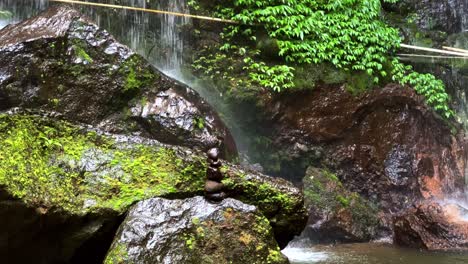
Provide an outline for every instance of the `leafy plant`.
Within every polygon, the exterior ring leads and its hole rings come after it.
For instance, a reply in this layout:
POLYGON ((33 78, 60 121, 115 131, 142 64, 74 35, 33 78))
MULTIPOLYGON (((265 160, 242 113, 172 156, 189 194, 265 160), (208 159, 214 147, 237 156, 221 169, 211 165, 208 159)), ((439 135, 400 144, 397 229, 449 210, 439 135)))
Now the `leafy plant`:
MULTIPOLYGON (((195 69, 214 79, 221 79, 227 81, 230 87, 237 87, 245 89, 258 86, 278 91, 294 87, 294 64, 317 64, 328 63, 345 72, 365 72, 375 84, 391 73, 385 66, 390 64, 389 57, 399 46, 401 40, 397 29, 390 27, 380 19, 381 7, 381 0, 232 0, 217 7, 217 15, 227 19, 238 21, 240 24, 227 26, 222 35, 224 42, 217 51, 207 51, 207 55, 201 57, 194 62, 195 69), (268 49, 276 51, 277 55, 283 61, 266 60, 257 38, 265 34, 273 43, 268 49)), ((448 118, 454 115, 448 105, 449 99, 442 82, 431 75, 415 73, 398 63, 393 63, 392 79, 402 84, 409 84, 426 97, 428 104, 448 118)), ((384 0, 384 2, 394 3, 399 0, 384 0)))
POLYGON ((393 68, 392 72, 393 80, 403 85, 411 85, 415 89, 417 93, 424 96, 428 105, 432 106, 436 111, 443 115, 447 119, 455 116, 454 112, 449 105, 450 97, 446 92, 444 83, 431 74, 423 74, 413 71, 412 66, 406 66, 396 59, 392 61, 393 68))

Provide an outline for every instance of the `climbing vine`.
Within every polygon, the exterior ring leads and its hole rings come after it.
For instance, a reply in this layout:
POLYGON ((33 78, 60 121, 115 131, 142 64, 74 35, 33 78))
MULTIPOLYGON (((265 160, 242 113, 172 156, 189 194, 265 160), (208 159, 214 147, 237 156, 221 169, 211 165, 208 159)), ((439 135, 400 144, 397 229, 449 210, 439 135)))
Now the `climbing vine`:
MULTIPOLYGON (((316 64, 327 63, 345 72, 359 71, 366 73, 377 84, 390 73, 395 74, 392 78, 402 84, 412 85, 419 94, 425 95, 428 103, 447 118, 453 115, 448 105, 448 98, 443 83, 430 74, 419 74, 389 60, 389 56, 398 48, 401 41, 398 30, 389 26, 381 20, 381 0, 232 0, 217 7, 217 16, 227 19, 239 21, 239 24, 227 26, 222 35, 224 42, 217 51, 199 58, 194 64, 196 69, 213 78, 227 80, 232 87, 248 88, 256 85, 278 91, 294 87, 295 64, 316 64), (259 44, 266 36, 271 42, 267 48, 270 53, 274 51, 278 59, 267 58, 259 44), (243 76, 246 78, 234 78, 233 76, 243 76)), ((398 0, 383 0, 385 2, 394 3, 398 0)))

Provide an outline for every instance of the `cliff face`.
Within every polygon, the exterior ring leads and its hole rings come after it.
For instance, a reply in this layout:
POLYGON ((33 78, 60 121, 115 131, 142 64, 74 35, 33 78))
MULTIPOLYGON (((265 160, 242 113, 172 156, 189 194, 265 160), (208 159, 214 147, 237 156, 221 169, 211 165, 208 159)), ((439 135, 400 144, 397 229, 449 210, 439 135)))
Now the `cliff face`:
MULTIPOLYGON (((278 148, 289 151, 290 155, 303 160, 313 160, 312 165, 325 168, 336 173, 337 178, 346 189, 363 197, 378 207, 380 212, 380 224, 385 233, 390 234, 391 220, 395 213, 400 212, 421 199, 440 198, 462 191, 464 187, 465 153, 463 130, 451 131, 447 123, 434 115, 432 110, 427 108, 420 97, 411 88, 394 85, 389 85, 385 87, 354 96, 340 86, 320 86, 313 90, 277 97, 266 105, 275 106, 269 109, 273 117, 272 121, 276 135, 274 142, 278 148), (317 158, 317 148, 321 150, 321 155, 317 158)), ((310 208, 313 213, 315 208, 310 208)))

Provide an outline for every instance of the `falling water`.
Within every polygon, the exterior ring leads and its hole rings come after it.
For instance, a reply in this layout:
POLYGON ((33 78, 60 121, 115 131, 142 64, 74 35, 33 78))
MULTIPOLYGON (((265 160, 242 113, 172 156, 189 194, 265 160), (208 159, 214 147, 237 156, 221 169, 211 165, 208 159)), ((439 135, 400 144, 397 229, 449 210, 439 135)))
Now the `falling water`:
POLYGON ((20 21, 26 18, 36 14, 43 10, 45 10, 48 6, 48 0, 38 0, 34 1, 28 0, 0 0, 0 10, 8 11, 12 13, 12 17, 10 18, 0 19, 0 29, 11 23, 15 23, 20 21))
MULTIPOLYGON (((187 17, 182 17, 170 15, 162 15, 161 24, 161 33, 160 38, 161 44, 161 48, 167 52, 166 56, 160 62, 162 69, 167 72, 172 72, 172 75, 180 75, 180 70, 183 63, 184 47, 185 40, 182 26, 183 27, 191 24, 191 19, 187 17)), ((161 1, 158 6, 158 9, 163 10, 167 10, 180 13, 189 13, 189 9, 185 0, 174 0, 170 1, 161 1)))
MULTIPOLYGON (((165 73, 172 77, 181 77, 180 70, 186 56, 186 46, 188 45, 185 30, 191 26, 191 18, 169 15, 159 15, 143 12, 137 12, 129 10, 118 10, 90 7, 80 7, 84 13, 88 14, 98 25, 108 30, 120 41, 124 43, 137 52, 144 56, 147 60, 165 73)), ((180 13, 189 13, 189 8, 186 0, 170 0, 150 2, 143 0, 106 0, 94 1, 85 0, 89 2, 97 2, 109 4, 120 5, 175 12, 180 13)))
MULTIPOLYGON (((249 152, 246 138, 245 131, 239 127, 240 122, 238 118, 233 115, 232 107, 225 102, 223 95, 213 84, 200 80, 182 69, 190 67, 191 58, 190 30, 194 30, 191 18, 169 15, 162 15, 124 10, 117 10, 89 7, 81 7, 82 11, 89 16, 101 27, 106 29, 120 41, 145 57, 148 61, 167 75, 187 85, 198 92, 208 103, 214 107, 229 128, 234 137, 239 150, 243 153, 249 152)), ((182 13, 188 14, 190 9, 186 0, 163 0, 153 4, 145 0, 92 0, 96 2, 124 5, 182 13)))

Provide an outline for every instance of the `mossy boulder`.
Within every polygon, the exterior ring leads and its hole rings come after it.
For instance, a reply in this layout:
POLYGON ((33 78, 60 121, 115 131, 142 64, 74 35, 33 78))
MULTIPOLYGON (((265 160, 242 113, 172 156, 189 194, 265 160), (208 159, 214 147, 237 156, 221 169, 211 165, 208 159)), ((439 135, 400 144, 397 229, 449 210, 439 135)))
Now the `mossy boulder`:
MULTIPOLYGON (((122 215, 136 202, 154 197, 177 198, 192 197, 203 193, 206 167, 205 155, 186 148, 165 145, 153 140, 140 137, 108 134, 85 126, 74 125, 61 119, 54 114, 34 114, 20 109, 0 115, 0 210, 1 214, 0 229, 0 252, 20 263, 34 260, 35 263, 84 263, 97 263, 104 255, 122 215)), ((306 217, 301 192, 286 181, 248 172, 226 162, 224 169, 231 184, 226 187, 233 197, 256 206, 270 221, 276 236, 286 243, 284 232, 292 236, 299 233, 306 217)))
POLYGON ((378 212, 377 207, 356 193, 351 192, 346 189, 335 174, 325 169, 321 169, 310 167, 307 171, 304 181, 304 186, 305 202, 310 214, 308 225, 305 230, 305 234, 313 240, 320 242, 330 243, 343 242, 363 242, 370 241, 377 233, 379 226, 378 212))
POLYGON ((243 263, 258 264, 278 264, 289 263, 280 252, 267 219, 254 207, 233 199, 227 199, 218 204, 208 202, 205 198, 199 196, 183 200, 170 200, 157 198, 141 201, 131 208, 119 230, 104 263, 108 264, 127 263, 149 264, 158 263, 229 264, 243 263))
POLYGON ((167 143, 199 148, 204 150, 219 146, 227 157, 234 157, 237 153, 236 147, 230 132, 213 109, 192 89, 168 77, 150 65, 144 58, 118 42, 106 31, 101 29, 75 10, 67 6, 56 5, 38 16, 0 30, 0 111, 15 107, 21 107, 60 112, 69 120, 86 123, 114 133, 135 133, 167 143))

